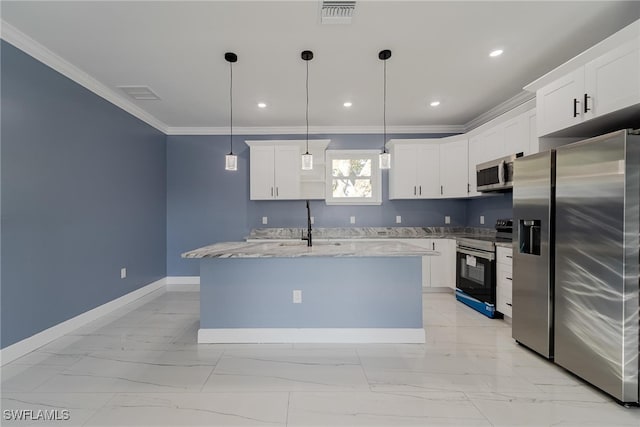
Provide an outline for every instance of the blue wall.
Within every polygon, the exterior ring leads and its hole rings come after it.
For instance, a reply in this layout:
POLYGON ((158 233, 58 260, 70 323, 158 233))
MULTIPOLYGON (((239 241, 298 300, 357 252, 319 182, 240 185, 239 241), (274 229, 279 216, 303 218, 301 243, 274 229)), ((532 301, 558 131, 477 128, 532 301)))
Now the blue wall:
POLYGON ((1 228, 1 347, 7 346, 166 276, 166 136, 3 41, 1 47, 1 142, 1 228), (120 280, 120 267, 128 268, 128 278, 120 280))
POLYGON ((486 227, 493 228, 495 224, 496 219, 512 218, 512 192, 506 193, 494 193, 474 199, 467 200, 467 226, 472 227, 486 227), (485 217, 485 221, 484 225, 480 225, 480 218, 481 214, 485 217))
MULTIPOLYGON (((167 220, 168 224, 167 241, 167 275, 172 276, 199 276, 199 264, 197 260, 180 258, 180 253, 215 242, 244 239, 252 228, 263 227, 261 220, 264 215, 269 218, 268 227, 306 226, 306 209, 303 201, 249 201, 249 149, 244 140, 291 139, 305 139, 304 135, 287 135, 243 136, 234 136, 234 152, 238 154, 238 172, 224 171, 224 156, 229 150, 229 136, 167 136, 167 220)), ((462 199, 438 200, 388 200, 388 180, 385 171, 383 177, 383 204, 379 206, 327 206, 323 201, 312 201, 311 205, 316 227, 326 227, 351 226, 349 219, 352 215, 356 216, 356 226, 396 226, 395 216, 402 215, 402 226, 444 226, 444 215, 451 216, 451 226, 463 226, 467 223, 466 207, 467 201, 462 199)), ((348 149, 379 148, 382 140, 382 135, 336 134, 313 135, 312 139, 332 139, 328 149, 348 149)), ((410 138, 435 138, 445 136, 441 134, 420 135, 416 134, 410 138)), ((407 135, 390 135, 389 138, 407 138, 407 135)))

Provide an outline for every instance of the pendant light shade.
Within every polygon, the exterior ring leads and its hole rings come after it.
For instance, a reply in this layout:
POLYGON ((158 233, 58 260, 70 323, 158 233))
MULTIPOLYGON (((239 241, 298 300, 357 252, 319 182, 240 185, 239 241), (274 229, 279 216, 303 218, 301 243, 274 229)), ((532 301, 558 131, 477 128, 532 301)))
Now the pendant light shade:
POLYGON ((306 50, 301 53, 301 57, 306 63, 306 130, 306 152, 302 156, 302 170, 313 170, 313 156, 309 152, 309 87, 309 61, 313 59, 313 52, 306 50))
POLYGON ((378 56, 383 62, 383 130, 383 137, 382 152, 379 157, 379 163, 380 169, 391 169, 391 158, 390 154, 386 150, 386 62, 391 56, 391 51, 387 49, 379 52, 378 56))
POLYGON ((229 171, 237 171, 237 155, 233 154, 233 87, 233 63, 237 62, 237 55, 231 52, 227 52, 224 57, 227 62, 229 62, 230 70, 230 152, 225 157, 225 169, 229 171))

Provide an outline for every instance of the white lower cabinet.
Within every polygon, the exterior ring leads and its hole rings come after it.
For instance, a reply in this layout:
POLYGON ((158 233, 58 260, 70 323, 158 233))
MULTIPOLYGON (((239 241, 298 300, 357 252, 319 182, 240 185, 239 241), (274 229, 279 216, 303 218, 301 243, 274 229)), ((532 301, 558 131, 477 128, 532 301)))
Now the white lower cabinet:
POLYGON ((513 248, 497 247, 496 250, 497 255, 496 268, 496 279, 497 283, 496 296, 496 307, 497 311, 508 317, 512 317, 512 254, 513 248))
POLYGON ((422 257, 422 282, 423 288, 446 288, 455 289, 456 243, 454 239, 415 239, 414 243, 426 249, 438 251, 440 255, 426 256, 422 257))

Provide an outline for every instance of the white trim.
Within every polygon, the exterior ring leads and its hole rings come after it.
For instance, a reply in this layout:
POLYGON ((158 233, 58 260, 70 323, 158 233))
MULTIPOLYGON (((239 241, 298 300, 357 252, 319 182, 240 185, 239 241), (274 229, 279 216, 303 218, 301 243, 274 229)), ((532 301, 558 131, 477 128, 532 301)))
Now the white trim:
POLYGON ((635 40, 640 47, 640 20, 637 20, 596 44, 569 60, 525 86, 524 90, 531 92, 535 95, 537 90, 570 73, 614 49, 628 42, 635 40))
POLYGON ((120 108, 153 127, 166 134, 168 127, 167 125, 120 94, 108 86, 102 83, 84 71, 72 64, 5 21, 0 19, 1 34, 1 38, 39 61, 120 108))
POLYGON ((200 292, 200 276, 166 276, 166 288, 168 292, 200 292))
POLYGON ((84 326, 89 322, 93 321, 118 309, 136 300, 155 292, 166 292, 166 278, 161 279, 81 314, 74 317, 0 350, 0 366, 8 363, 26 354, 31 352, 44 345, 71 332, 80 327, 84 326))
MULTIPOLYGON (((401 134, 460 133, 464 133, 465 129, 465 125, 427 125, 423 126, 387 126, 387 134, 401 134)), ((310 134, 379 134, 383 133, 383 128, 379 126, 313 126, 309 128, 310 134)), ((280 126, 276 127, 234 127, 234 134, 239 135, 266 135, 289 134, 304 135, 306 132, 306 128, 302 126, 280 126)), ((166 131, 167 135, 228 135, 230 129, 228 127, 168 127, 166 131)))
POLYGON ((198 332, 198 343, 326 343, 416 343, 420 344, 425 343, 425 330, 421 328, 218 328, 201 328, 198 332))
POLYGON ((535 93, 531 93, 526 91, 521 91, 520 93, 483 113, 466 123, 464 127, 466 133, 483 125, 513 110, 518 107, 531 101, 531 105, 526 109, 535 108, 535 93))

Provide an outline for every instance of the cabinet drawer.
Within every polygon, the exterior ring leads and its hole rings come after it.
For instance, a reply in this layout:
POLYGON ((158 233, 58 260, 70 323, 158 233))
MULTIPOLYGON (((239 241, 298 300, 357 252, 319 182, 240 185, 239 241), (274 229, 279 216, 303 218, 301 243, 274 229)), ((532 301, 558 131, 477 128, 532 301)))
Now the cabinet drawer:
POLYGON ((506 281, 506 283, 498 283, 496 291, 496 309, 501 313, 509 317, 512 317, 512 288, 511 281, 506 281))
POLYGON ((512 265, 512 259, 513 249, 511 248, 507 248, 498 246, 497 248, 496 246, 496 253, 497 263, 501 264, 505 264, 512 265))
POLYGON ((507 285, 512 286, 512 267, 510 266, 502 266, 502 265, 498 267, 496 276, 497 282, 498 285, 502 284, 503 285, 507 285))

